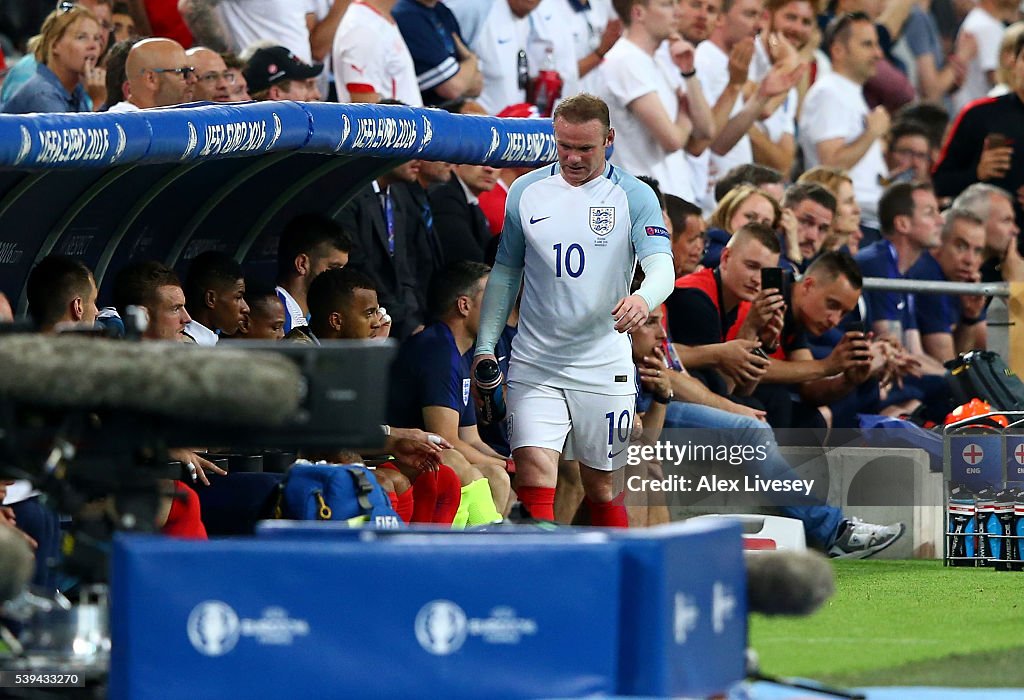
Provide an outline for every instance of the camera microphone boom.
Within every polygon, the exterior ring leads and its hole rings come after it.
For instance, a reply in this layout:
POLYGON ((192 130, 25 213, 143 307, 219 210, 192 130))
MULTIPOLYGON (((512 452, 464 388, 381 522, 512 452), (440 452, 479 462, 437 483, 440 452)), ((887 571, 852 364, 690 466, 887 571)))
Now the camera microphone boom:
POLYGON ((0 338, 0 399, 59 409, 121 409, 178 419, 205 420, 258 428, 282 425, 296 414, 305 393, 301 370, 285 356, 270 352, 253 352, 222 348, 208 348, 161 342, 136 343, 69 336, 11 335, 0 338))
POLYGON ((812 551, 779 550, 747 553, 745 557, 748 585, 748 610, 766 615, 802 616, 811 614, 833 595, 835 589, 833 567, 824 556, 812 551))

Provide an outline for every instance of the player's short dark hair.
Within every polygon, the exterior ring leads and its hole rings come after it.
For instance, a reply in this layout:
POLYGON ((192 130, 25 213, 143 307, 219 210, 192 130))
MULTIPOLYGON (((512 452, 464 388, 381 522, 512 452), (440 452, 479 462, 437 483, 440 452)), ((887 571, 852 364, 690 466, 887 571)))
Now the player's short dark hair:
POLYGON ((134 305, 151 308, 156 300, 156 292, 160 287, 167 286, 181 287, 181 282, 174 270, 157 261, 143 261, 126 266, 116 275, 113 291, 114 304, 123 316, 128 306, 134 305))
POLYGON ((374 282, 366 275, 351 267, 329 268, 315 278, 310 285, 307 296, 307 302, 311 317, 311 323, 315 326, 325 323, 330 314, 344 307, 351 299, 356 289, 377 290, 374 282))
POLYGON ((855 260, 846 250, 824 252, 816 258, 807 269, 804 276, 813 276, 817 279, 832 281, 841 276, 846 278, 854 289, 860 290, 863 286, 863 279, 862 274, 855 260))
POLYGON ((786 208, 792 208, 797 206, 805 200, 811 200, 835 214, 837 206, 836 196, 822 185, 811 182, 797 182, 786 189, 783 199, 782 206, 786 208))
POLYGON ((638 4, 647 5, 650 0, 612 0, 612 4, 613 8, 621 20, 624 26, 629 26, 631 22, 630 16, 633 5, 638 4))
POLYGON ((646 184, 653 190, 657 198, 659 204, 659 208, 664 211, 666 208, 666 201, 658 180, 650 176, 645 175, 641 175, 636 178, 646 184))
POLYGON ((276 304, 280 305, 281 302, 274 287, 265 284, 253 283, 247 281, 244 294, 244 298, 251 311, 268 308, 276 304))
POLYGON ((351 251, 352 241, 350 237, 336 221, 322 214, 309 213, 299 215, 288 222, 281 234, 278 246, 278 278, 283 281, 291 276, 295 259, 299 254, 313 255, 320 246, 326 245, 346 253, 351 251))
POLYGON ((92 271, 80 260, 61 255, 49 255, 36 264, 29 274, 26 290, 30 316, 37 327, 49 326, 60 320, 71 300, 78 296, 84 297, 91 293, 92 271))
POLYGON ((779 239, 774 229, 767 225, 760 222, 751 222, 742 226, 733 234, 726 247, 734 247, 747 240, 754 240, 762 244, 771 252, 777 254, 781 254, 781 248, 779 239))
POLYGON ((930 184, 919 182, 901 182, 889 186, 883 193, 878 204, 878 213, 881 233, 890 237, 894 232, 894 226, 895 218, 899 216, 913 216, 914 210, 913 193, 919 191, 933 191, 930 184))
POLYGON ((610 118, 607 104, 600 98, 587 93, 580 93, 562 101, 555 110, 552 116, 552 121, 561 118, 572 124, 582 124, 594 120, 598 121, 604 126, 606 133, 610 127, 610 118))
POLYGON ((666 210, 672 225, 672 236, 674 241, 684 231, 687 225, 686 219, 693 216, 702 217, 703 213, 700 207, 695 204, 674 195, 668 194, 665 196, 666 210))
POLYGON ((822 48, 831 58, 833 47, 838 43, 845 45, 849 40, 852 33, 852 28, 855 23, 868 22, 874 27, 874 23, 866 13, 859 11, 836 15, 828 24, 823 35, 822 48))
POLYGON ((431 316, 436 319, 443 318, 455 305, 459 297, 472 295, 476 292, 476 288, 482 278, 489 274, 490 268, 482 263, 465 260, 449 264, 435 272, 430 283, 427 296, 427 309, 431 316))
POLYGON ((185 294, 187 307, 196 308, 204 305, 204 298, 207 291, 212 290, 224 290, 243 279, 244 275, 241 264, 225 252, 211 250, 202 253, 194 258, 190 264, 183 289, 185 294))
POLYGON ((766 184, 781 184, 784 180, 783 175, 777 169, 754 163, 736 165, 725 173, 723 177, 716 182, 714 194, 716 201, 720 201, 729 191, 742 184, 748 184, 757 187, 766 184))

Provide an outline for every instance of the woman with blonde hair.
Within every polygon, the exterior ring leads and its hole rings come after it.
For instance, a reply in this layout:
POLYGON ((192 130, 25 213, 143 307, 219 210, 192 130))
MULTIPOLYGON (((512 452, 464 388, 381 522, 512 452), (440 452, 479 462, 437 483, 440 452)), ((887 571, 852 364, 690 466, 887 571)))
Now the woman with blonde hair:
POLYGON ((22 86, 4 106, 3 112, 19 114, 33 113, 90 112, 85 89, 85 82, 104 84, 105 72, 97 66, 107 38, 94 12, 80 5, 62 3, 44 22, 34 53, 37 66, 35 75, 22 86))
POLYGON ((1005 30, 1000 43, 998 65, 995 72, 996 76, 996 84, 988 93, 988 97, 997 97, 1015 91, 1014 67, 1017 57, 1014 50, 1018 39, 1024 32, 1024 22, 1019 21, 1012 24, 1005 30))
POLYGON ((773 197, 748 184, 743 184, 734 188, 723 196, 709 220, 709 228, 707 232, 707 247, 703 261, 704 267, 718 267, 721 252, 727 244, 733 233, 746 224, 754 222, 765 224, 777 230, 782 216, 780 205, 773 197))
POLYGON ((845 170, 835 167, 817 166, 805 172, 798 178, 798 182, 808 182, 820 184, 831 191, 836 198, 837 208, 832 224, 832 230, 823 242, 821 252, 833 251, 845 248, 851 255, 856 255, 863 236, 860 227, 860 209, 855 197, 852 180, 845 170))

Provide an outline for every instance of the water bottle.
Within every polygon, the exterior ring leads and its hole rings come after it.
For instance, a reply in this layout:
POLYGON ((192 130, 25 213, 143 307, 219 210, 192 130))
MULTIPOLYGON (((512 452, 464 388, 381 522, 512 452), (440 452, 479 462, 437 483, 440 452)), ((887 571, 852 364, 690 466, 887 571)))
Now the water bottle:
POLYGON ((542 117, 551 117, 555 104, 560 98, 564 82, 556 69, 553 47, 548 45, 542 66, 532 86, 532 99, 528 100, 534 104, 542 117))
POLYGON ((506 407, 503 392, 503 378, 500 368, 494 359, 484 359, 478 363, 475 369, 474 376, 482 403, 478 418, 481 424, 495 424, 501 421, 506 415, 506 407))

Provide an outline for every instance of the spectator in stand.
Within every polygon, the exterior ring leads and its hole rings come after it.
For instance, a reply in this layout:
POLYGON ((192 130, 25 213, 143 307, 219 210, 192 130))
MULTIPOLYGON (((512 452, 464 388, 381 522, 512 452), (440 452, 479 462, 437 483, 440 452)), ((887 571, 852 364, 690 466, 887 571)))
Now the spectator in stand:
POLYGON ((478 203, 479 194, 494 189, 502 170, 484 165, 456 165, 453 176, 448 183, 433 188, 429 193, 435 223, 445 259, 449 262, 467 260, 483 263, 486 251, 492 236, 487 219, 478 203))
MULTIPOLYGON (((36 76, 39 64, 36 54, 39 44, 43 37, 41 33, 31 37, 27 43, 25 55, 12 65, 9 57, 7 61, 8 72, 0 81, 0 104, 7 103, 26 82, 36 76)), ((80 0, 76 2, 69 0, 68 4, 60 4, 55 12, 50 12, 47 18, 76 6, 92 12, 102 34, 101 46, 97 56, 97 65, 103 67, 103 58, 109 42, 112 26, 111 19, 112 13, 111 0, 80 0)), ((84 86, 86 90, 85 103, 87 108, 80 111, 93 111, 106 99, 101 78, 90 82, 85 82, 84 86)), ((45 28, 46 20, 39 24, 33 25, 33 29, 41 26, 45 28)), ((48 3, 51 10, 54 4, 48 3)))
POLYGON ((423 105, 413 60, 391 11, 397 0, 367 0, 352 4, 342 18, 333 42, 332 56, 338 100, 342 102, 379 102, 383 99, 398 100, 409 106, 418 107, 423 105))
POLYGON ((704 256, 706 241, 706 225, 700 207, 673 195, 665 195, 666 208, 671 225, 672 249, 676 279, 696 271, 704 256))
POLYGON ((65 11, 57 9, 46 18, 33 54, 36 63, 35 74, 20 86, 4 104, 3 111, 10 114, 88 112, 92 110, 92 104, 101 104, 105 98, 105 71, 98 66, 107 38, 93 12, 83 6, 76 5, 65 11), (92 93, 91 100, 86 99, 87 88, 92 93))
POLYGON ((710 153, 700 157, 709 159, 705 165, 703 160, 695 168, 697 194, 706 210, 715 204, 711 200, 716 180, 737 165, 754 161, 748 131, 764 112, 774 113, 783 98, 796 83, 804 69, 793 61, 780 61, 764 74, 759 82, 748 84, 755 37, 760 30, 764 13, 763 0, 724 0, 722 10, 708 40, 698 45, 695 56, 695 65, 700 82, 714 115, 715 135, 710 144, 710 153), (706 169, 706 182, 700 181, 706 169))
POLYGON ((232 51, 238 52, 260 41, 273 40, 294 54, 302 63, 309 64, 313 63, 310 35, 310 26, 316 23, 316 16, 308 2, 297 0, 179 0, 178 9, 197 43, 219 52, 232 51))
POLYGON ((316 80, 323 70, 323 64, 318 63, 311 65, 301 60, 293 53, 283 46, 275 46, 258 49, 254 52, 243 72, 251 97, 256 100, 275 100, 320 101, 321 97, 316 80))
POLYGON ((900 44, 905 46, 911 60, 907 65, 908 73, 920 99, 927 102, 942 103, 964 83, 969 65, 978 53, 976 37, 968 32, 962 32, 957 39, 955 51, 947 56, 942 46, 936 21, 930 10, 933 0, 916 0, 906 23, 900 44))
MULTIPOLYGON (((934 193, 929 185, 922 183, 897 183, 886 189, 878 206, 884 238, 861 250, 855 258, 864 276, 897 279, 904 279, 923 252, 939 246, 943 222, 934 193)), ((925 355, 922 348, 915 309, 916 295, 909 293, 882 291, 864 293, 866 312, 861 314, 866 327, 880 338, 887 338, 896 345, 904 347, 919 364, 923 373, 943 375, 945 371, 942 365, 925 355)))
POLYGON ((242 319, 239 328, 239 333, 229 337, 234 339, 251 340, 281 340, 285 334, 284 329, 286 318, 284 305, 273 287, 261 287, 246 283, 246 289, 244 297, 245 302, 249 309, 249 313, 242 319))
POLYGON ((744 184, 753 186, 761 192, 768 195, 777 202, 781 201, 785 191, 784 179, 781 173, 773 168, 753 163, 738 165, 731 169, 715 183, 715 201, 720 202, 726 194, 736 187, 744 184))
POLYGON ((999 47, 999 66, 996 71, 996 84, 988 93, 988 97, 997 97, 1014 92, 1014 68, 1016 61, 1016 56, 1014 52, 1018 39, 1024 32, 1024 22, 1018 21, 1009 26, 1004 33, 999 47))
MULTIPOLYGON (((986 347, 987 329, 984 296, 972 295, 957 297, 941 294, 921 294, 916 297, 916 317, 924 352, 941 364, 954 359, 957 354, 986 347)), ((980 218, 966 209, 951 209, 946 212, 940 246, 933 251, 926 251, 908 272, 908 278, 919 280, 938 281, 977 282, 981 279, 980 268, 985 254, 985 226, 980 218)))
POLYGON ((302 214, 289 221, 280 235, 277 256, 278 267, 276 292, 286 311, 286 320, 283 330, 286 335, 294 327, 307 325, 309 312, 307 297, 311 282, 326 269, 343 268, 348 262, 353 240, 336 221, 320 214, 302 214))
POLYGON ((740 226, 723 251, 720 266, 708 267, 677 280, 673 291, 666 302, 669 331, 682 364, 694 376, 719 395, 750 395, 769 364, 765 357, 754 351, 762 344, 754 339, 737 340, 733 331, 741 303, 755 300, 761 292, 760 269, 778 266, 780 248, 777 236, 771 227, 758 221, 740 226))
POLYGON ((937 193, 941 196, 956 196, 976 180, 1003 188, 1017 197, 1015 208, 1018 226, 1024 221, 1020 201, 1024 191, 1024 158, 1020 157, 1018 146, 1024 142, 1024 33, 1015 44, 1015 92, 1000 97, 978 100, 960 113, 950 130, 947 140, 934 172, 934 180, 937 193))
POLYGON ((679 34, 687 41, 696 47, 702 42, 708 39, 712 30, 716 25, 718 16, 721 11, 721 0, 683 0, 679 5, 676 26, 679 34))
POLYGON ((844 250, 852 256, 856 256, 863 235, 860 229, 860 210, 855 197, 852 181, 843 169, 823 166, 816 166, 801 175, 797 182, 817 183, 829 190, 836 197, 836 212, 830 232, 822 243, 821 250, 825 252, 840 250, 844 250))
POLYGON ((1006 28, 1005 23, 1011 22, 1017 19, 1018 2, 1014 0, 978 0, 977 5, 968 13, 959 30, 958 44, 961 40, 960 35, 971 34, 977 46, 977 53, 967 66, 966 75, 961 88, 953 95, 953 111, 958 114, 972 101, 985 97, 996 84, 996 71, 1000 65, 999 55, 1001 40, 1006 28))
POLYGON ((972 212, 984 222, 986 233, 984 259, 981 269, 981 281, 986 282, 1024 282, 1024 263, 1018 250, 1017 242, 1020 230, 1016 222, 1012 197, 1008 192, 995 186, 983 183, 975 183, 963 191, 953 202, 953 209, 964 209, 972 212))
POLYGON ((127 2, 115 2, 112 7, 112 15, 111 19, 113 36, 112 41, 115 42, 138 39, 139 35, 136 29, 136 23, 127 2))
POLYGON ((599 69, 606 55, 622 34, 623 26, 614 9, 611 0, 557 0, 567 5, 570 30, 572 34, 575 53, 578 60, 577 69, 580 80, 579 87, 580 91, 596 94, 600 88, 602 81, 599 69))
POLYGON ((897 111, 892 122, 915 122, 924 127, 927 132, 931 154, 930 162, 933 164, 939 161, 939 156, 946 134, 950 118, 949 112, 944 108, 938 105, 921 102, 916 102, 904 106, 897 111))
POLYGON ((184 47, 191 47, 193 43, 193 37, 178 8, 179 0, 128 0, 131 13, 140 35, 169 38, 175 40, 184 47))
POLYGON ((126 69, 126 63, 128 55, 134 45, 139 40, 134 38, 112 44, 106 56, 106 100, 99 111, 106 111, 114 105, 125 100, 126 96, 125 92, 128 88, 126 69))
POLYGON ((788 262, 795 272, 804 272, 818 255, 826 238, 830 235, 837 207, 835 196, 823 186, 808 182, 793 184, 787 189, 782 202, 783 211, 782 224, 786 243, 784 256, 780 263, 784 268, 788 262), (800 257, 790 257, 791 252, 800 257))
POLYGON ((197 101, 208 101, 224 103, 233 101, 230 92, 231 84, 235 78, 235 74, 228 71, 227 67, 222 57, 217 53, 204 47, 194 47, 186 51, 186 56, 196 70, 196 81, 193 98, 197 101))
POLYGON ((195 68, 189 64, 183 47, 172 39, 152 38, 139 41, 131 49, 126 60, 125 69, 128 87, 125 100, 112 106, 109 112, 129 112, 147 108, 171 106, 192 101, 195 83, 195 68))
MULTIPOLYGON (((765 0, 765 11, 768 19, 760 33, 756 38, 748 75, 750 81, 757 82, 763 79, 773 67, 780 65, 795 68, 808 63, 808 49, 815 27, 815 0, 765 0)), ((796 154, 796 120, 800 99, 799 89, 795 86, 785 94, 774 99, 765 109, 753 128, 748 132, 755 161, 784 173, 792 172, 796 154)), ((809 66, 802 69, 807 73, 809 66)))
POLYGON ((658 0, 615 0, 614 5, 625 26, 624 35, 610 50, 601 69, 604 84, 597 93, 607 102, 618 139, 612 157, 613 164, 633 173, 647 173, 656 178, 666 192, 694 202, 699 193, 694 190, 683 152, 688 147, 695 154, 702 152, 714 135, 712 117, 695 70, 694 47, 675 33, 676 5, 658 0), (659 49, 668 42, 667 61, 657 56, 659 49))
POLYGON ((406 208, 408 201, 392 193, 390 188, 399 183, 415 183, 419 170, 419 160, 413 160, 402 164, 374 180, 356 193, 339 215, 342 228, 352 236, 353 244, 349 265, 373 280, 378 298, 393 319, 392 335, 400 341, 423 326, 424 314, 417 288, 415 236, 421 212, 406 208))
POLYGON ((878 203, 882 190, 881 180, 887 173, 881 142, 890 125, 889 113, 882 106, 869 111, 862 92, 863 84, 873 75, 882 56, 874 23, 863 13, 839 16, 831 22, 826 33, 826 42, 833 65, 833 72, 819 78, 807 93, 801 113, 799 139, 807 168, 821 165, 838 167, 847 170, 853 182, 857 202, 861 209, 862 227, 876 232, 878 227, 878 203))
MULTIPOLYGON (((495 187, 489 191, 481 192, 478 197, 478 204, 486 216, 491 233, 497 236, 501 232, 504 220, 506 202, 509 189, 515 180, 531 171, 532 167, 513 167, 501 168, 495 187)), ((525 103, 508 106, 495 116, 505 118, 526 118, 539 116, 536 106, 525 103)))
POLYGON ((447 6, 439 0, 399 0, 391 12, 397 22, 404 40, 413 59, 423 103, 429 106, 437 105, 447 100, 479 96, 483 87, 483 80, 477 56, 467 48, 457 20, 447 6))
POLYGON ((889 173, 888 182, 903 181, 930 182, 932 161, 928 128, 918 122, 897 120, 892 124, 885 140, 885 158, 889 173))
POLYGON ((707 233, 707 245, 702 264, 709 269, 718 266, 722 250, 727 246, 732 235, 743 226, 750 223, 759 223, 777 229, 781 223, 782 212, 778 201, 751 185, 740 185, 728 192, 721 200, 710 218, 707 233))
POLYGON ((548 97, 537 92, 533 84, 541 70, 554 70, 562 80, 561 95, 567 97, 579 93, 578 57, 575 51, 575 42, 564 40, 565 33, 571 22, 570 9, 563 0, 446 0, 458 20, 469 47, 479 57, 484 87, 477 99, 489 114, 496 114, 507 106, 528 101, 537 105, 543 115, 549 115, 554 107, 554 96, 548 97))
POLYGON ((431 315, 436 319, 427 328, 404 342, 395 363, 390 388, 388 413, 391 423, 421 427, 446 439, 473 467, 461 474, 463 502, 469 506, 469 525, 497 521, 507 509, 510 487, 505 458, 483 442, 478 433, 475 407, 470 395, 470 357, 467 353, 473 346, 479 326, 481 304, 489 268, 481 263, 461 261, 447 266, 434 278, 429 294, 431 315))
POLYGON ((229 93, 232 102, 248 101, 252 99, 248 90, 248 85, 243 72, 246 64, 238 58, 235 54, 229 53, 220 54, 226 66, 227 72, 231 74, 234 78, 228 80, 229 86, 229 93))
POLYGON ((220 338, 234 336, 250 310, 245 300, 245 280, 241 265, 230 256, 220 251, 207 251, 195 257, 190 265, 184 288, 191 318, 185 333, 200 345, 215 346, 220 338))

